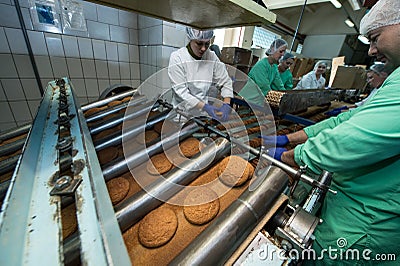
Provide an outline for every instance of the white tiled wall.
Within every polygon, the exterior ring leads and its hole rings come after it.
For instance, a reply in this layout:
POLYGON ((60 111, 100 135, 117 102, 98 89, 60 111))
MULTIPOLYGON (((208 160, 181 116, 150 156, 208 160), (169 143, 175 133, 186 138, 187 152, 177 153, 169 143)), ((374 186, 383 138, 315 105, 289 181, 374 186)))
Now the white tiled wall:
MULTIPOLYGON (((96 100, 102 91, 113 84, 127 84, 137 88, 147 78, 156 72, 167 66, 171 52, 185 45, 185 35, 183 26, 121 10, 95 4, 90 2, 82 1, 88 32, 69 32, 62 34, 36 30, 32 22, 28 0, 19 0, 21 9, 42 85, 44 88, 50 80, 64 76, 70 77, 81 105, 96 100)), ((10 0, 0 0, 0 132, 18 126, 31 122, 35 116, 41 97, 18 18, 14 2, 10 0)))

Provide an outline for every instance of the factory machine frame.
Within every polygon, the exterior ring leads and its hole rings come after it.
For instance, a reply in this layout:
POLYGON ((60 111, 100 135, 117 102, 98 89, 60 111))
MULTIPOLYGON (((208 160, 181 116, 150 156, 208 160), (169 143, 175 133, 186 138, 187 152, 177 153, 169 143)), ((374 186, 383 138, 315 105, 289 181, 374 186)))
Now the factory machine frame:
POLYGON ((90 265, 130 265, 130 261, 117 223, 91 139, 82 111, 74 95, 72 86, 66 77, 49 83, 28 137, 4 201, 0 215, 0 265, 61 265, 69 258, 64 258, 61 222, 61 205, 64 198, 73 196, 75 202, 79 233, 79 239, 81 262, 85 262, 90 265), (67 157, 65 166, 61 164, 61 157, 67 157), (63 175, 64 171, 69 174, 63 175))

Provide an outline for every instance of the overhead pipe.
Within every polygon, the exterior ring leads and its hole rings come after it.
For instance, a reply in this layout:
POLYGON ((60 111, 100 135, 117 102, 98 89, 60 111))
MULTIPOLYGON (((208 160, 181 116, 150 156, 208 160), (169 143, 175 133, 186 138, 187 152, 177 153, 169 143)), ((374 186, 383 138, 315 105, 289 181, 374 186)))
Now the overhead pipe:
POLYGON ((301 23, 304 12, 307 2, 307 0, 305 0, 304 5, 303 4, 302 9, 298 23, 296 27, 296 28, 293 38, 290 49, 291 52, 293 50, 294 44, 298 31, 299 28, 301 23))
POLYGON ((256 226, 261 219, 272 207, 276 200, 286 188, 288 184, 288 176, 284 171, 276 167, 271 167, 269 173, 267 169, 263 174, 268 176, 254 191, 247 190, 235 201, 218 217, 169 264, 174 265, 222 265, 229 259, 239 246, 247 237, 256 226))

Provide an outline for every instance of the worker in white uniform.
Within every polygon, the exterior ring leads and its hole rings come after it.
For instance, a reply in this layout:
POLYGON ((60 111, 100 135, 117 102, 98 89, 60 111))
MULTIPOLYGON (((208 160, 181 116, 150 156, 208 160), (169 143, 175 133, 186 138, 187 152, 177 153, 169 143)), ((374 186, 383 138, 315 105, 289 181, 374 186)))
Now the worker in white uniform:
POLYGON ((326 81, 323 75, 326 71, 327 66, 326 62, 322 61, 318 61, 315 65, 313 70, 308 73, 301 78, 301 79, 298 83, 295 89, 296 90, 303 89, 301 90, 308 89, 322 89, 325 87, 325 83, 326 81))
POLYGON ((226 121, 231 111, 230 102, 233 95, 232 81, 228 74, 225 64, 220 61, 215 53, 209 49, 210 44, 214 34, 212 30, 201 31, 187 27, 186 31, 189 42, 186 47, 181 48, 171 54, 169 63, 168 72, 172 87, 172 104, 176 107, 181 108, 193 115, 201 115, 204 111, 213 118, 220 121, 226 121), (212 84, 217 84, 221 92, 222 104, 215 106, 209 103, 208 93, 212 84))

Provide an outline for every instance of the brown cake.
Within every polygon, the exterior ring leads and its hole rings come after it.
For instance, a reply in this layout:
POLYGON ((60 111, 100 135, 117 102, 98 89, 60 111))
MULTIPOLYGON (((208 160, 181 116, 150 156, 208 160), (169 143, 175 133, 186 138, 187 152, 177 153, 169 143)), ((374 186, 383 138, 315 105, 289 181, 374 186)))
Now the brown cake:
POLYGON ((148 143, 158 138, 159 136, 160 135, 156 132, 152 130, 147 130, 147 131, 140 133, 135 139, 137 143, 141 144, 148 143))
POLYGON ((132 98, 133 97, 129 96, 124 98, 120 101, 123 102, 127 102, 131 100, 132 98))
POLYGON ((84 116, 89 116, 96 113, 101 111, 107 109, 107 106, 102 106, 104 107, 98 107, 92 108, 88 110, 84 113, 84 116))
POLYGON ((147 166, 146 168, 149 173, 153 175, 157 175, 162 174, 167 172, 171 169, 173 165, 172 164, 168 159, 164 153, 160 153, 151 157, 149 163, 148 161, 147 166))
POLYGON ((235 156, 230 156, 223 159, 219 164, 218 174, 220 179, 225 185, 232 186, 239 186, 245 183, 249 177, 249 173, 250 169, 247 166, 248 162, 240 157, 233 155, 235 156))
POLYGON ((185 140, 179 145, 180 151, 181 154, 186 157, 191 157, 198 153, 200 150, 200 141, 197 139, 192 137, 185 140))
POLYGON ((112 101, 107 104, 108 107, 112 107, 118 105, 122 103, 122 101, 115 100, 117 101, 112 101))
POLYGON ((183 211, 186 219, 191 223, 197 225, 201 225, 207 223, 216 217, 219 211, 220 207, 219 200, 217 194, 213 190, 206 187, 198 187, 190 192, 186 197, 184 201, 184 205, 183 211))
POLYGON ((117 147, 109 147, 105 149, 100 151, 97 153, 100 164, 105 164, 109 162, 117 157, 119 152, 117 147))
POLYGON ((61 213, 62 223, 62 227, 63 239, 65 239, 77 230, 78 227, 77 224, 76 209, 75 204, 72 204, 62 209, 61 213))
POLYGON ((118 177, 110 180, 106 183, 107 188, 113 205, 117 204, 125 198, 129 191, 129 186, 130 188, 129 182, 128 180, 122 177, 118 177))
POLYGON ((143 218, 140 222, 138 230, 138 238, 140 243, 144 246, 149 248, 153 248, 161 246, 167 243, 174 235, 177 229, 178 225, 178 221, 176 215, 174 211, 170 209, 165 207, 161 207, 151 212, 143 218))

